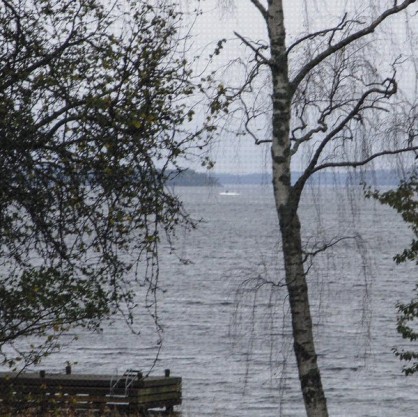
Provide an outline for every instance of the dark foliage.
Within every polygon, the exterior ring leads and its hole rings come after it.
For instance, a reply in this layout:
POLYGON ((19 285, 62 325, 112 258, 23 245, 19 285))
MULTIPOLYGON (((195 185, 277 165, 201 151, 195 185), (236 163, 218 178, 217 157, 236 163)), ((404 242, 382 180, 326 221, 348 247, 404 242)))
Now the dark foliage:
POLYGON ((134 296, 137 287, 146 289, 146 306, 151 309, 158 284, 158 245, 162 234, 170 237, 177 225, 189 223, 180 201, 165 188, 166 170, 175 168, 179 159, 186 156, 190 146, 203 146, 213 128, 207 123, 198 128, 192 122, 197 99, 188 63, 180 53, 182 41, 177 31, 182 18, 168 1, 156 8, 146 1, 105 3, 97 0, 60 0, 14 1, 0 0, 0 320, 0 348, 5 362, 14 363, 4 347, 19 349, 15 342, 25 337, 40 337, 45 341, 27 355, 18 350, 17 358, 33 361, 54 347, 58 336, 71 326, 80 325, 96 328, 103 319, 122 308, 129 323, 133 320, 134 296))
MULTIPOLYGON (((398 264, 408 261, 412 261, 418 264, 418 173, 416 169, 407 180, 402 181, 397 189, 390 190, 386 192, 368 191, 366 196, 375 198, 380 202, 394 208, 402 217, 404 221, 408 224, 414 235, 409 247, 404 249, 402 253, 396 255, 394 259, 398 264)), ((404 339, 414 342, 418 339, 418 333, 416 325, 418 317, 418 298, 416 295, 408 304, 400 303, 397 305, 398 311, 397 326, 397 330, 404 339)), ((418 371, 418 352, 411 350, 401 350, 394 348, 395 355, 409 364, 404 366, 403 370, 406 375, 412 374, 418 371)), ((418 286, 415 291, 418 293, 418 286)))

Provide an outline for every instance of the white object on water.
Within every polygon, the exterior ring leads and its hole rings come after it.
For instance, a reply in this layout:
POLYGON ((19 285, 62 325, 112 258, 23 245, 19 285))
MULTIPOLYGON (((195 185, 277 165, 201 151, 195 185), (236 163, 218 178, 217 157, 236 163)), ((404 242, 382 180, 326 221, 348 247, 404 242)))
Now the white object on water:
POLYGON ((228 196, 236 196, 241 195, 237 192, 232 192, 227 190, 227 191, 220 192, 219 195, 228 196))

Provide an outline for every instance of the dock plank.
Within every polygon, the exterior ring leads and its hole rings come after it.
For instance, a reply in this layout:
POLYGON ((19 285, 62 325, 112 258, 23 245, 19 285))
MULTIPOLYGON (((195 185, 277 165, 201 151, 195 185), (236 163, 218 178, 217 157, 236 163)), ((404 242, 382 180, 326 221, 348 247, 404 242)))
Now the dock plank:
POLYGON ((182 382, 181 377, 162 376, 164 377, 144 377, 133 380, 130 374, 125 378, 112 375, 76 374, 46 374, 42 377, 37 373, 24 373, 20 374, 0 372, 0 407, 12 407, 24 403, 31 406, 38 404, 50 407, 101 408, 108 406, 119 408, 132 408, 146 410, 153 408, 163 408, 172 409, 173 406, 181 404, 182 398, 181 386, 182 382))

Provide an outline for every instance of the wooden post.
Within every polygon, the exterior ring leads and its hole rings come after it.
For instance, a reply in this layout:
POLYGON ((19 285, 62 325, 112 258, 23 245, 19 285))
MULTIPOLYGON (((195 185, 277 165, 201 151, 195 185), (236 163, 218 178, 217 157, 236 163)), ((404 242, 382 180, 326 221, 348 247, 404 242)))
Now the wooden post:
MULTIPOLYGON (((45 413, 47 409, 47 405, 46 392, 43 391, 43 388, 40 392, 41 397, 40 399, 39 408, 39 412, 42 417, 45 413)), ((46 375, 46 371, 44 370, 40 370, 39 374, 41 379, 44 379, 46 375)))
MULTIPOLYGON (((173 406, 167 406, 166 409, 166 413, 167 413, 171 414, 173 411, 173 406)), ((165 369, 164 374, 165 372, 165 377, 170 377, 170 369, 165 369)))

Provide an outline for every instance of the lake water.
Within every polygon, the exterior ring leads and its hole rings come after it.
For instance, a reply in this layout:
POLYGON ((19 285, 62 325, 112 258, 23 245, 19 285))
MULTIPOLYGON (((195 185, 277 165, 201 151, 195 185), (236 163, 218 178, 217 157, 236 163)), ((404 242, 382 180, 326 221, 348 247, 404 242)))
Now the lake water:
MULTIPOLYGON (((162 374, 165 368, 170 368, 173 375, 183 376, 183 405, 179 408, 183 417, 236 417, 304 416, 294 362, 285 289, 280 285, 260 285, 262 278, 280 284, 284 275, 278 251, 280 246, 271 186, 234 187, 238 195, 219 195, 219 188, 178 188, 193 218, 203 218, 198 229, 190 233, 179 231, 175 254, 163 253, 161 261, 161 286, 167 291, 159 298, 159 312, 164 331, 164 344, 152 374, 162 374)), ((305 242, 314 246, 341 236, 351 236, 332 248, 331 252, 317 256, 310 269, 309 280, 319 359, 331 416, 364 417, 415 417, 418 398, 418 380, 416 376, 405 377, 401 372, 402 365, 391 352, 392 347, 402 343, 395 330, 396 301, 409 301, 417 280, 416 265, 395 265, 392 256, 407 245, 411 236, 406 226, 391 209, 363 199, 360 191, 352 191, 348 199, 345 191, 328 188, 308 191, 301 202, 301 215, 305 242)), ((80 334, 80 339, 45 361, 42 367, 52 371, 63 370, 66 361, 77 362, 73 367, 74 372, 121 373, 128 368, 149 370, 155 358, 157 338, 145 315, 137 318, 143 329, 141 336, 133 336, 118 320, 101 334, 80 334)))

